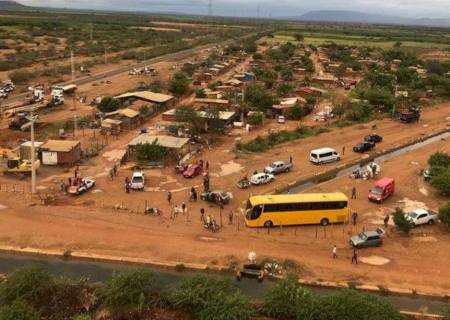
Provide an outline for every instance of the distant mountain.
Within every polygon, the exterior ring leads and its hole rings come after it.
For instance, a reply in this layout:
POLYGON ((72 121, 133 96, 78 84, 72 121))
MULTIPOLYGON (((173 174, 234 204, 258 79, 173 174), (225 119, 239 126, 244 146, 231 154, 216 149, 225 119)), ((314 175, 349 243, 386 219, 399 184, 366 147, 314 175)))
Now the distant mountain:
POLYGON ((23 5, 14 1, 2 0, 0 0, 0 10, 18 10, 30 8, 30 7, 23 5))
POLYGON ((427 26, 450 27, 450 18, 446 19, 440 19, 422 18, 418 19, 376 14, 371 14, 355 11, 327 10, 320 11, 311 11, 301 16, 294 17, 290 17, 290 19, 304 21, 329 22, 342 22, 357 23, 380 24, 389 24, 412 25, 427 26))

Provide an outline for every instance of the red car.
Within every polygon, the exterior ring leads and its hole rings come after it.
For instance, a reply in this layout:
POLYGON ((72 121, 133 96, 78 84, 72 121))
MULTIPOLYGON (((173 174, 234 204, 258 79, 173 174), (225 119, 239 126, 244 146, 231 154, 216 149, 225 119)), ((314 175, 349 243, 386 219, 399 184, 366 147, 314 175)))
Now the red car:
POLYGON ((198 175, 200 174, 201 170, 201 166, 198 164, 190 164, 184 172, 183 171, 183 176, 186 178, 193 178, 198 175))

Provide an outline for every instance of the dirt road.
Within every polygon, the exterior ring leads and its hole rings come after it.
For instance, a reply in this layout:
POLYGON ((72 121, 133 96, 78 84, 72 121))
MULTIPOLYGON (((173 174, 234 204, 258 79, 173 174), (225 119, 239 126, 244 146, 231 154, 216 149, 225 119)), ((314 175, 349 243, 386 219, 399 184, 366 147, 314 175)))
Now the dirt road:
MULTIPOLYGON (((267 133, 268 128, 280 128, 279 124, 271 123, 266 128, 247 133, 235 130, 231 137, 217 137, 212 149, 205 149, 196 157, 210 161, 211 187, 233 192, 233 200, 222 212, 223 228, 218 234, 212 234, 203 229, 199 216, 201 206, 219 222, 221 210, 202 201, 195 203, 188 202, 188 191, 193 184, 200 191, 201 177, 188 180, 173 174, 173 167, 146 171, 146 191, 124 194, 123 180, 132 173, 129 168, 123 167, 114 181, 109 180, 107 173, 116 155, 136 133, 130 132, 111 142, 101 157, 95 158, 81 167, 82 175, 95 177, 98 186, 95 191, 78 197, 61 197, 50 206, 34 205, 30 207, 20 194, 2 191, 0 203, 4 207, 0 215, 0 244, 49 249, 59 249, 129 257, 142 257, 165 261, 227 265, 232 260, 245 261, 248 251, 255 251, 259 257, 271 257, 280 261, 288 260, 294 262, 301 277, 305 279, 323 279, 333 281, 357 281, 371 284, 443 293, 450 291, 450 282, 442 279, 450 279, 449 262, 450 237, 440 225, 414 230, 411 237, 388 233, 382 248, 360 250, 361 263, 357 266, 350 265, 349 237, 361 230, 378 227, 384 214, 392 211, 396 206, 437 208, 447 200, 439 196, 417 176, 418 171, 425 166, 429 155, 437 150, 450 151, 450 143, 442 141, 383 163, 381 174, 395 178, 398 186, 395 196, 380 206, 366 201, 366 193, 373 181, 357 181, 343 177, 318 186, 315 190, 328 191, 340 191, 350 194, 352 186, 356 185, 358 198, 351 202, 351 208, 358 211, 360 218, 357 226, 335 226, 325 229, 314 226, 274 229, 269 236, 266 231, 244 228, 242 216, 236 216, 237 209, 250 193, 265 193, 284 186, 292 181, 334 168, 336 164, 313 166, 308 162, 309 150, 326 146, 334 147, 340 152, 345 145, 346 151, 341 162, 356 161, 364 157, 351 151, 352 146, 371 130, 374 122, 341 129, 334 128, 331 132, 281 145, 263 154, 236 156, 233 151, 234 137, 240 136, 244 140, 267 133), (278 176, 275 183, 243 191, 234 186, 241 176, 262 168, 273 160, 287 160, 290 154, 294 157, 294 170, 290 173, 278 176), (188 216, 179 215, 173 219, 166 198, 169 189, 173 194, 173 205, 179 205, 184 201, 188 206, 188 216), (146 201, 148 206, 162 208, 163 217, 149 217, 142 214, 146 201), (335 243, 338 247, 338 260, 331 260, 331 248, 335 243), (228 226, 227 218, 230 210, 234 212, 234 223, 228 226), (115 210, 115 206, 124 206, 127 210, 115 210)), ((417 124, 403 125, 388 119, 376 121, 377 131, 385 140, 377 146, 377 150, 392 148, 418 137, 444 129, 449 123, 450 103, 424 110, 421 122, 417 124)), ((52 193, 60 179, 65 179, 73 173, 48 169, 39 176, 40 189, 52 193)), ((6 177, 0 177, 2 183, 21 183, 6 177)), ((155 124, 161 119, 155 117, 148 125, 155 124)), ((299 123, 288 122, 287 126, 293 127, 299 123)))

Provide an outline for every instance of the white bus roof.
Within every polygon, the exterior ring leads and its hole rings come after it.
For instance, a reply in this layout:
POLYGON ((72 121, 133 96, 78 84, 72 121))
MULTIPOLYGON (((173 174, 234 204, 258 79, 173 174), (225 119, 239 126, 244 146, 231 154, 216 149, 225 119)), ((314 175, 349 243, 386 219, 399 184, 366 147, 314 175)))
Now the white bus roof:
POLYGON ((326 148, 322 148, 311 150, 311 153, 320 154, 330 152, 335 152, 337 151, 333 148, 325 147, 326 148))

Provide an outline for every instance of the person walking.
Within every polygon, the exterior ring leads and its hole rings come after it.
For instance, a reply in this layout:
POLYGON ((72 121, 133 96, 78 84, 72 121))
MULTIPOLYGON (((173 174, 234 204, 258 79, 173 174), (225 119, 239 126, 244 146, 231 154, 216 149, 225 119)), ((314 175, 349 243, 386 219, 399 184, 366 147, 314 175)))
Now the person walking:
POLYGON ((391 217, 387 214, 386 213, 384 220, 384 225, 385 229, 387 229, 390 218, 391 217))
POLYGON ((68 179, 68 185, 69 187, 72 186, 72 180, 70 176, 68 179))
POLYGON ((206 161, 205 166, 207 171, 208 169, 209 171, 209 161, 206 161))
POLYGON ((192 197, 193 195, 193 201, 196 202, 197 200, 197 190, 196 192, 195 188, 193 188, 193 192, 192 197))
POLYGON ((233 224, 233 212, 234 211, 230 210, 228 216, 228 223, 229 225, 233 224))
POLYGON ((171 191, 168 191, 167 198, 168 203, 171 204, 172 200, 172 195, 171 191))
POLYGON ((201 208, 200 211, 200 218, 203 223, 205 223, 205 212, 204 208, 201 208))
POLYGON ((356 249, 354 249, 353 252, 351 260, 351 264, 356 264, 357 266, 358 262, 358 258, 356 249))
POLYGON ((110 169, 109 173, 110 179, 111 180, 113 180, 114 175, 113 170, 114 169, 110 169))
POLYGON ((356 199, 356 188, 354 185, 352 188, 351 199, 356 199))
POLYGON ((290 155, 289 162, 290 163, 292 164, 293 160, 293 157, 291 156, 290 155))
POLYGON ((130 193, 130 182, 127 180, 125 183, 125 185, 126 193, 130 193))
POLYGON ((355 227, 357 223, 358 214, 355 210, 352 214, 352 222, 355 227))
POLYGON ((181 211, 183 214, 184 216, 187 212, 187 207, 184 201, 181 206, 181 211))
POLYGON ((345 146, 343 146, 342 149, 342 156, 346 155, 345 154, 345 146))
POLYGON ((337 257, 337 249, 336 245, 334 245, 332 251, 333 260, 334 259, 338 258, 337 257))
POLYGON ((115 178, 117 175, 117 164, 115 163, 112 170, 113 170, 113 174, 115 178))

